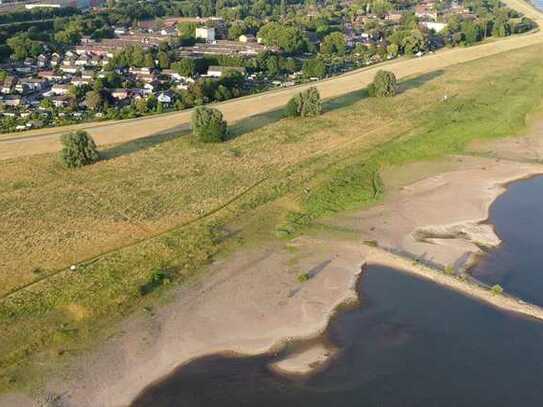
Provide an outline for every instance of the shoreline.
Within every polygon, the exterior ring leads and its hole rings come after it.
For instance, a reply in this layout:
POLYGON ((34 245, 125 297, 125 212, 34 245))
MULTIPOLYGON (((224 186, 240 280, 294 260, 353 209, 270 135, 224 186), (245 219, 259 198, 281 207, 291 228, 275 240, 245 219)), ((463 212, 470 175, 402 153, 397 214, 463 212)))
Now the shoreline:
MULTIPOLYGON (((291 247, 238 253, 213 265, 209 280, 197 282, 195 287, 180 289, 176 294, 177 300, 158 311, 156 315, 146 319, 135 317, 123 328, 126 332, 67 372, 68 382, 59 379, 47 387, 51 394, 66 394, 63 400, 67 406, 127 406, 147 390, 185 365, 200 357, 224 353, 249 356, 273 352, 291 341, 301 342, 321 336, 344 304, 358 301, 357 282, 363 274, 362 266, 380 259, 382 263, 400 265, 409 272, 482 300, 500 308, 528 314, 524 305, 511 301, 504 306, 504 297, 495 305, 487 290, 480 287, 471 292, 465 283, 419 264, 423 269, 412 269, 413 260, 364 245, 364 241, 374 239, 388 249, 404 250, 416 257, 423 253, 425 259, 437 264, 448 265, 452 254, 456 261, 482 254, 480 248, 467 236, 421 242, 413 238, 413 232, 421 227, 480 223, 488 220, 488 211, 495 199, 505 191, 508 183, 543 173, 543 165, 464 156, 444 172, 434 170, 438 163, 417 163, 403 167, 400 171, 418 173, 417 166, 434 175, 418 178, 393 190, 382 205, 326 221, 341 226, 347 224, 357 232, 359 239, 355 241, 327 236, 302 236, 289 243, 291 247), (296 278, 300 270, 317 270, 314 277, 300 284, 296 278), (467 196, 463 204, 447 199, 451 196, 467 196), (397 223, 395 216, 405 220, 397 223)), ((310 357, 301 357, 299 353, 288 355, 277 363, 288 368, 279 370, 278 374, 299 376, 313 373, 307 367, 317 360, 325 367, 328 362, 321 352, 316 352, 310 357)), ((543 310, 537 309, 536 317, 543 319, 543 310)))

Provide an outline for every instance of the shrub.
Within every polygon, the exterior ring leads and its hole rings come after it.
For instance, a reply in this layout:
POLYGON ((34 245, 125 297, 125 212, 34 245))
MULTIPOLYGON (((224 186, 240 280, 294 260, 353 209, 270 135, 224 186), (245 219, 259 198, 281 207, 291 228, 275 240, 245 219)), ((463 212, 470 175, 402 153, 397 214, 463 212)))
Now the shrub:
POLYGON ((297 280, 301 283, 308 281, 311 277, 309 273, 306 272, 299 275, 298 274, 297 280))
POLYGON ((61 140, 63 147, 60 153, 60 159, 64 166, 68 168, 77 168, 94 163, 100 159, 94 140, 89 136, 87 132, 79 130, 81 131, 69 133, 62 136, 61 140))
POLYGON ((311 117, 320 115, 322 109, 319 91, 314 87, 312 87, 302 92, 290 99, 286 106, 285 111, 286 116, 293 117, 301 116, 302 117, 311 117))
POLYGON ((387 71, 379 70, 376 75, 372 84, 368 87, 368 92, 370 96, 381 97, 390 97, 395 95, 397 90, 397 81, 395 75, 391 72, 387 71))
POLYGON ((139 287, 140 296, 144 296, 151 293, 160 287, 164 285, 168 284, 172 281, 173 277, 172 273, 167 267, 161 266, 154 270, 151 274, 147 282, 139 287))
POLYGON ((497 295, 502 294, 504 290, 503 289, 499 284, 497 284, 491 287, 491 289, 492 293, 497 295))
POLYGON ((223 119, 222 113, 217 109, 205 107, 197 107, 194 111, 192 117, 192 125, 193 133, 201 142, 220 142, 225 140, 227 136, 227 123, 223 119))

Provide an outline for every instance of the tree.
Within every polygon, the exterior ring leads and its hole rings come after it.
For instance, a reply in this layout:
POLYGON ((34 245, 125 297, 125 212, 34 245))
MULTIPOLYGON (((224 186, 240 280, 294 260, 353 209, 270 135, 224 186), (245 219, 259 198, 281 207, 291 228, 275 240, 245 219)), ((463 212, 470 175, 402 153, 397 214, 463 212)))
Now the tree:
POLYGON ((149 52, 150 53, 146 53, 144 59, 144 66, 148 68, 154 68, 155 66, 155 62, 152 54, 149 52))
POLYGON ((258 37, 262 38, 263 45, 278 47, 288 53, 296 53, 305 50, 307 47, 307 41, 303 33, 299 27, 288 26, 275 22, 270 22, 261 28, 258 33, 258 37))
POLYGON ((320 115, 322 110, 319 91, 314 87, 310 87, 310 88, 296 95, 289 100, 285 109, 285 115, 292 117, 312 117, 320 115))
POLYGON ((64 166, 68 168, 77 168, 97 162, 100 158, 94 141, 85 131, 79 130, 79 131, 66 134, 62 136, 61 140, 63 147, 60 153, 60 159, 64 166))
POLYGON ((343 33, 338 32, 334 32, 329 34, 325 37, 321 43, 320 48, 321 53, 326 54, 331 54, 344 55, 347 45, 343 33))
POLYGON ((166 52, 162 51, 161 51, 159 52, 158 53, 158 63, 160 68, 162 69, 166 69, 170 67, 170 63, 168 54, 166 52))
POLYGON ((304 62, 303 67, 303 72, 305 77, 312 78, 314 77, 319 78, 325 78, 327 71, 327 67, 325 63, 322 59, 318 58, 314 58, 308 60, 304 62))
POLYGON ((217 142, 224 141, 227 136, 227 123, 223 119, 222 113, 217 109, 205 107, 197 107, 192 114, 192 127, 193 133, 201 142, 217 142))
POLYGON ((246 32, 246 28, 243 22, 239 21, 237 21, 232 24, 228 29, 228 39, 233 40, 238 40, 239 37, 246 32))
POLYGON ((85 97, 85 103, 88 108, 95 111, 101 110, 104 105, 104 99, 101 92, 95 91, 88 91, 85 97))
POLYGON ((177 29, 180 41, 181 41, 182 45, 192 45, 195 43, 195 39, 196 23, 181 23, 177 25, 177 29))
POLYGON ((479 41, 481 37, 480 29, 479 26, 468 20, 462 23, 462 31, 465 45, 471 45, 479 41))
POLYGON ((424 35, 419 29, 413 29, 408 35, 404 37, 401 44, 403 48, 405 54, 412 55, 424 50, 426 46, 426 40, 424 35))
POLYGON ((183 58, 177 62, 172 64, 171 68, 181 75, 185 77, 193 77, 196 72, 196 64, 194 60, 190 58, 183 58))
POLYGON ((42 49, 42 45, 38 42, 31 39, 28 33, 20 33, 7 39, 6 43, 8 47, 12 50, 12 56, 17 60, 23 60, 27 57, 35 54, 36 52, 41 53, 42 49))
POLYGON ((396 94, 397 83, 395 75, 391 72, 382 70, 379 70, 376 75, 373 82, 368 89, 370 96, 385 97, 390 97, 396 94))

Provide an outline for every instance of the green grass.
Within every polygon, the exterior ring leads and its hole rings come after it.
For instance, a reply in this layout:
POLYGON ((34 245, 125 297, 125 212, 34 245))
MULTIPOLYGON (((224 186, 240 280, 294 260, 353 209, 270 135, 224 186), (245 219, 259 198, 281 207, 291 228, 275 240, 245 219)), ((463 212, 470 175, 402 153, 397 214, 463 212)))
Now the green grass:
POLYGON ((380 201, 386 192, 379 174, 383 168, 464 151, 468 143, 475 138, 493 138, 517 134, 525 125, 526 115, 539 107, 542 101, 543 71, 539 56, 543 47, 532 47, 453 67, 424 81, 416 78, 403 83, 404 92, 391 99, 367 99, 364 91, 324 104, 326 114, 314 119, 283 119, 276 113, 242 122, 233 129, 236 137, 224 144, 203 146, 184 137, 146 140, 112 148, 106 155, 111 159, 71 173, 59 167, 55 156, 45 155, 22 160, 0 162, 0 252, 0 297, 0 391, 35 385, 69 360, 68 355, 80 352, 115 331, 116 323, 138 309, 151 309, 167 289, 200 275, 214 258, 241 247, 280 237, 294 237, 319 219, 349 209, 370 206, 380 201), (75 271, 68 270, 72 263, 79 264, 75 271))

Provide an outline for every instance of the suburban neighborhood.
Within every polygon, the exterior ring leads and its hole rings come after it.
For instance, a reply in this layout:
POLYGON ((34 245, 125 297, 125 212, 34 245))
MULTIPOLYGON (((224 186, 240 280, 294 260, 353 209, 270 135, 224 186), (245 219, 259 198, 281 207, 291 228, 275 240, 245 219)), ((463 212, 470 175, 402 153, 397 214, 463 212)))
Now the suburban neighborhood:
MULTIPOLYGON (((282 2, 279 15, 256 17, 250 15, 243 21, 229 15, 223 16, 200 16, 130 19, 127 23, 110 25, 104 21, 111 12, 102 6, 95 6, 83 11, 71 11, 68 17, 53 17, 52 40, 33 39, 32 34, 17 32, 6 40, 11 54, 0 66, 0 97, 1 131, 8 132, 94 120, 126 118, 186 108, 279 87, 289 86, 341 73, 403 55, 419 57, 445 46, 469 46, 490 36, 505 36, 530 30, 533 26, 531 21, 497 2, 424 0, 408 3, 396 3, 383 0, 370 3, 351 1, 322 8, 282 2), (78 22, 87 20, 100 25, 99 34, 86 35, 77 27, 78 22)), ((25 12, 49 12, 53 16, 65 9, 56 7, 52 9, 44 7, 25 12)))

